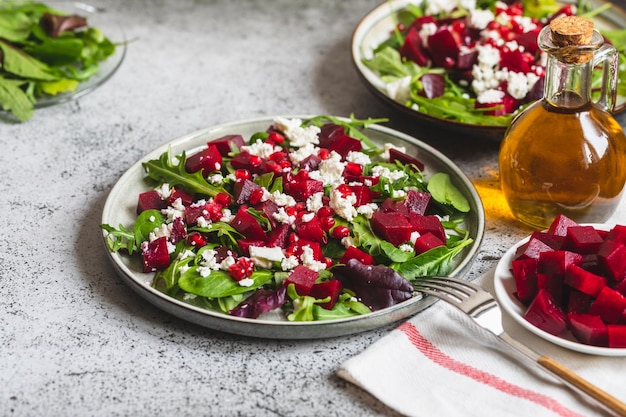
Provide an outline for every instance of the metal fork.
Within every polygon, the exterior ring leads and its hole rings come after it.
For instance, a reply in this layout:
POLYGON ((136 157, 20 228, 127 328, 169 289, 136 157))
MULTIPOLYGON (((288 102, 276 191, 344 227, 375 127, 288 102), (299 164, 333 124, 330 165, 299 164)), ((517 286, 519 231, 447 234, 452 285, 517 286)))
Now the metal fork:
POLYGON ((502 313, 500 307, 494 297, 478 285, 459 279, 447 277, 430 276, 418 278, 413 282, 416 290, 443 300, 455 306, 465 313, 481 326, 497 336, 502 340, 550 372, 576 387, 613 411, 622 416, 626 416, 626 404, 597 387, 556 361, 547 356, 541 355, 514 339, 504 331, 502 324, 502 313))

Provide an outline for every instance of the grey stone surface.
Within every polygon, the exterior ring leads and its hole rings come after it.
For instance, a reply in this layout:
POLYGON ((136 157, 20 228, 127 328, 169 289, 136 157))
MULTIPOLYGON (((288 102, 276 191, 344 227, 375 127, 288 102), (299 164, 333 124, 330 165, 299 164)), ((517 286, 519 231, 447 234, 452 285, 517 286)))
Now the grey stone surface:
POLYGON ((492 267, 507 248, 530 231, 511 220, 497 203, 497 179, 497 143, 426 130, 388 108, 363 86, 350 59, 351 32, 362 16, 378 4, 379 0, 330 1, 158 0, 127 1, 115 0, 97 2, 123 27, 129 42, 126 59, 119 71, 104 86, 77 101, 38 110, 32 120, 22 124, 0 122, 0 349, 0 416, 114 416, 137 415, 172 416, 200 415, 225 416, 370 416, 395 414, 364 392, 333 375, 339 365, 389 332, 393 326, 347 337, 308 341, 261 340, 219 333, 179 320, 153 307, 129 289, 116 274, 105 253, 99 226, 102 207, 110 189, 127 168, 152 149, 187 133, 219 123, 277 114, 323 114, 389 117, 388 126, 404 130, 442 150, 484 189, 488 220, 485 242, 471 273, 475 277, 492 267))

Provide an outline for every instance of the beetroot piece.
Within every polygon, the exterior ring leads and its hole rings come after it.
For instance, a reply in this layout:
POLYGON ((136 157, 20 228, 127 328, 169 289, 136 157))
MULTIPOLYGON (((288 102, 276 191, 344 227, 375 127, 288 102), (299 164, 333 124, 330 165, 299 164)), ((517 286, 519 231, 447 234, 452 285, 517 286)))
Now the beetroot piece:
POLYGON ((604 286, 590 307, 589 313, 592 314, 600 315, 603 320, 608 324, 612 324, 619 323, 622 318, 622 314, 626 307, 626 297, 625 297, 614 289, 607 286, 604 286))
POLYGON ((573 252, 562 250, 557 250, 553 251, 543 252, 539 254, 538 265, 538 272, 546 274, 564 274, 566 271, 569 265, 581 265, 583 260, 582 255, 573 252))
POLYGON ((240 205, 249 202, 250 197, 252 193, 256 190, 262 190, 262 187, 252 181, 248 179, 239 179, 234 185, 233 190, 235 202, 240 205))
POLYGON ((289 182, 284 183, 284 190, 286 194, 290 195, 297 201, 305 201, 312 195, 316 193, 324 191, 324 185, 322 181, 309 179, 310 180, 304 180, 289 182))
POLYGON ((398 150, 394 148, 389 148, 389 161, 392 162, 398 161, 404 164, 413 165, 422 172, 425 168, 425 164, 420 161, 416 158, 398 150))
POLYGON ((171 193, 167 200, 169 204, 170 205, 171 205, 178 199, 180 199, 182 204, 185 206, 187 206, 191 205, 194 201, 194 196, 182 190, 178 189, 174 189, 171 193))
POLYGON ((249 297, 243 301, 233 309, 228 312, 231 316, 250 318, 256 319, 263 313, 282 307, 286 298, 286 287, 283 285, 274 290, 262 289, 258 289, 249 297))
POLYGON ((416 254, 420 254, 425 252, 436 247, 445 246, 445 242, 442 241, 432 233, 428 232, 428 233, 423 234, 415 240, 414 247, 416 254))
POLYGON ((312 154, 303 159, 300 163, 300 168, 308 171, 312 171, 317 170, 322 160, 320 157, 314 154, 312 154))
POLYGON ((429 50, 431 54, 433 63, 436 66, 442 67, 447 69, 451 69, 455 67, 458 60, 458 56, 460 51, 459 47, 452 33, 447 28, 443 27, 428 38, 429 50))
POLYGON ((460 50, 458 57, 457 65, 457 69, 462 70, 471 70, 474 64, 476 64, 478 60, 478 50, 473 50, 468 49, 464 50, 460 50))
POLYGON ((263 241, 266 239, 266 234, 256 218, 249 214, 245 208, 241 208, 232 220, 230 224, 232 227, 247 238, 249 239, 263 241))
POLYGON ((241 251, 244 256, 250 256, 250 252, 249 247, 254 246, 260 247, 265 246, 265 241, 263 240, 247 239, 240 239, 236 241, 241 251))
POLYGON ((598 315, 569 313, 567 316, 568 326, 575 338, 585 344, 597 346, 608 346, 608 333, 607 326, 598 315))
POLYGON ((592 297, 577 290, 571 289, 573 290, 569 291, 566 311, 569 313, 577 313, 584 314, 588 313, 593 299, 592 297))
POLYGON ((335 151, 344 158, 347 156, 350 151, 361 151, 362 147, 362 144, 360 140, 351 137, 347 135, 343 135, 333 142, 328 148, 329 151, 335 151))
POLYGON ((286 224, 280 224, 273 228, 268 234, 266 242, 266 246, 271 247, 280 247, 284 249, 287 247, 288 243, 289 234, 291 234, 290 225, 286 224))
POLYGON ((242 169, 247 170, 251 173, 262 173, 262 164, 263 160, 259 156, 253 155, 246 151, 243 151, 233 157, 230 162, 233 168, 238 169, 242 169))
POLYGON ((413 230, 413 226, 409 222, 402 214, 394 212, 375 212, 371 219, 372 230, 380 237, 397 246, 408 241, 413 230))
POLYGON ((176 217, 172 223, 172 227, 170 237, 170 242, 174 244, 178 242, 187 238, 187 233, 182 217, 176 217))
POLYGON ((603 239, 593 226, 572 226, 567 228, 565 244, 565 249, 582 254, 587 254, 596 253, 603 242, 603 239))
POLYGON ((287 248, 287 251, 292 253, 294 256, 299 257, 304 253, 304 248, 308 247, 313 252, 313 256, 314 260, 320 261, 324 261, 325 259, 321 246, 318 242, 310 241, 300 238, 296 243, 291 246, 287 248))
POLYGON ((142 252, 143 272, 153 272, 167 268, 170 260, 167 242, 167 238, 163 236, 156 239, 148 243, 144 250, 142 252))
POLYGON ((238 151, 246 144, 242 135, 227 135, 210 141, 206 145, 212 145, 216 146, 219 152, 223 156, 228 156, 229 153, 232 152, 233 148, 238 151))
POLYGON ((502 50, 500 54, 500 66, 514 72, 521 72, 525 74, 530 71, 530 65, 529 61, 525 56, 523 52, 518 49, 514 50, 502 50))
POLYGON ((421 215, 414 213, 409 213, 409 220, 410 224, 413 228, 413 231, 417 231, 421 234, 431 233, 443 242, 447 241, 446 235, 442 224, 440 220, 437 216, 433 215, 421 215))
POLYGON ((328 240, 326 234, 322 228, 320 223, 318 217, 315 216, 310 219, 311 220, 304 222, 301 216, 295 223, 296 231, 299 237, 306 240, 316 242, 323 244, 326 244, 328 240))
POLYGON ((320 133, 318 134, 319 146, 323 148, 327 148, 339 138, 345 135, 345 130, 343 126, 331 123, 328 123, 323 125, 320 129, 320 133))
POLYGON ((619 282, 623 280, 626 272, 626 245, 620 243, 616 241, 608 240, 601 244, 601 245, 597 252, 599 264, 612 279, 619 282))
POLYGON ((410 212, 417 214, 424 215, 429 208, 432 197, 430 193, 426 192, 422 192, 414 190, 409 190, 407 194, 403 204, 408 210, 410 212))
POLYGON ((297 265, 291 272, 285 282, 285 285, 294 284, 297 293, 301 296, 309 295, 309 293, 319 275, 318 271, 315 271, 302 265, 297 265))
POLYGON ((537 40, 540 30, 539 28, 532 30, 519 34, 516 38, 517 43, 522 46, 523 46, 525 50, 531 54, 535 54, 538 50, 538 45, 537 40))
POLYGON ((203 170, 205 175, 210 172, 219 171, 222 165, 222 157, 218 149, 215 145, 210 145, 205 149, 194 154, 188 157, 185 162, 185 167, 186 171, 192 173, 203 170))
POLYGON ((272 227, 273 228, 277 227, 279 223, 274 217, 273 214, 277 212, 279 206, 274 202, 270 200, 268 200, 256 205, 255 208, 260 211, 264 217, 268 219, 272 227))
POLYGON ((419 31, 416 27, 411 27, 407 33, 405 40, 399 51, 400 55, 407 60, 415 62, 420 66, 424 66, 429 63, 430 58, 428 52, 424 47, 422 41, 419 31))
POLYGON ((349 246, 344 254, 337 263, 345 264, 351 259, 356 259, 363 264, 368 265, 374 265, 374 259, 370 254, 366 253, 354 246, 349 246))
POLYGON ((343 287, 340 281, 336 279, 331 280, 318 283, 314 284, 311 288, 308 295, 317 299, 324 299, 330 296, 330 301, 325 303, 319 304, 322 308, 330 310, 333 308, 337 301, 343 287))
POLYGON ((621 294, 625 296, 626 296, 626 279, 624 279, 615 286, 615 290, 619 292, 621 294))
POLYGON ((574 226, 579 226, 579 224, 573 220, 565 216, 566 215, 558 214, 551 224, 548 230, 548 233, 554 235, 566 237, 567 233, 567 228, 574 226))
POLYGON ((608 324, 607 327, 608 343, 608 347, 615 348, 626 348, 626 325, 622 324, 608 324))
POLYGON ((536 231, 531 234, 529 241, 517 248, 515 255, 515 259, 532 258, 538 259, 541 252, 545 252, 553 250, 559 250, 566 238, 558 236, 550 235, 544 232, 536 231))
POLYGON ((537 295, 529 307, 524 316, 525 319, 535 326, 553 335, 559 335, 567 328, 566 317, 564 313, 558 306, 549 292, 540 289, 537 295))
POLYGON ((167 200, 164 200, 160 194, 155 190, 151 190, 139 194, 137 206, 136 210, 137 214, 138 214, 146 210, 153 209, 161 210, 162 209, 167 208, 168 204, 167 200))
POLYGON ((185 218, 185 223, 189 226, 195 226, 197 223, 199 217, 203 217, 205 219, 209 219, 209 214, 207 210, 206 205, 194 206, 196 205, 187 207, 184 214, 185 218))
POLYGON ((560 306, 563 300, 564 276, 563 274, 544 274, 537 272, 537 284, 538 290, 544 290, 550 293, 555 302, 560 306))
POLYGON ((395 200, 388 198, 383 201, 379 207, 379 212, 394 212, 399 213, 405 216, 409 216, 409 210, 405 202, 406 201, 395 200))
POLYGON ((576 265, 569 265, 564 278, 564 283, 569 286, 576 289, 581 292, 589 295, 595 298, 607 283, 607 279, 601 276, 592 273, 576 265))
POLYGON ((371 203, 378 194, 370 189, 372 188, 362 185, 349 185, 348 188, 353 192, 356 197, 356 201, 354 205, 356 207, 371 203))
POLYGON ((391 306, 411 298, 413 293, 413 286, 403 277, 394 270, 388 267, 380 265, 365 265, 355 259, 352 259, 347 262, 346 266, 332 269, 345 287, 350 288, 362 302, 372 310, 375 311, 391 306))
POLYGON ((609 240, 624 244, 626 244, 626 225, 615 225, 609 232, 605 238, 605 240, 609 240))
POLYGON ((422 84, 422 89, 419 94, 427 98, 434 98, 439 97, 443 95, 445 90, 445 80, 442 74, 426 73, 419 78, 422 84))
POLYGON ((533 258, 525 258, 521 259, 512 260, 512 270, 516 285, 517 293, 517 298, 524 304, 528 305, 537 294, 538 290, 537 271, 537 259, 533 258))

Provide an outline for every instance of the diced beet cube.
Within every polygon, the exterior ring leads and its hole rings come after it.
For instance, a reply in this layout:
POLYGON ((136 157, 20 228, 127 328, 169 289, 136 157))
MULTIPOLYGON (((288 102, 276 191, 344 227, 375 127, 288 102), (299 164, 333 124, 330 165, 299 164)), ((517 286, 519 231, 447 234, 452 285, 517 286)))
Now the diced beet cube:
POLYGON ((356 197, 356 201, 354 205, 356 207, 371 203, 378 194, 370 189, 372 188, 362 185, 348 185, 348 188, 353 192, 356 197))
POLYGON ((170 259, 169 255, 167 238, 164 236, 156 239, 148 243, 142 251, 143 272, 152 272, 165 269, 168 267, 170 259))
POLYGON ((434 73, 424 73, 420 78, 422 86, 422 90, 417 93, 423 97, 430 98, 436 98, 441 96, 444 94, 446 83, 444 76, 442 74, 434 73))
POLYGON ((325 258, 320 244, 318 242, 310 241, 301 238, 301 239, 296 242, 293 246, 288 248, 287 251, 288 251, 292 248, 293 255, 299 258, 305 252, 305 248, 309 248, 313 252, 313 256, 314 260, 319 261, 324 261, 325 258))
POLYGON ((327 123, 322 126, 318 135, 319 143, 320 147, 327 148, 339 138, 345 135, 345 130, 343 126, 331 123, 327 123))
POLYGON ((609 232, 605 238, 605 240, 609 240, 618 242, 624 244, 626 244, 626 225, 615 225, 609 232))
POLYGON ((207 221, 209 218, 209 214, 206 208, 206 205, 191 205, 185 209, 184 216, 185 214, 185 223, 189 226, 195 226, 197 223, 199 217, 203 217, 207 221))
POLYGON ((566 311, 569 313, 576 313, 585 314, 589 312, 590 306, 593 300, 592 297, 577 290, 572 289, 568 294, 568 298, 566 311))
POLYGON ((422 215, 426 215, 425 214, 429 207, 432 199, 432 195, 427 192, 422 192, 414 190, 409 190, 404 201, 404 205, 408 210, 410 212, 422 215))
POLYGON ((624 296, 626 296, 626 279, 624 279, 615 286, 614 289, 624 296))
POLYGON ((289 182, 284 183, 284 190, 286 194, 290 195, 297 201, 305 201, 312 195, 316 193, 324 191, 324 185, 322 181, 310 179, 309 180, 305 180, 289 182))
POLYGON ((427 233, 420 235, 416 240, 414 244, 415 253, 420 254, 425 252, 436 247, 445 246, 445 242, 442 241, 436 236, 432 233, 428 232, 427 233))
POLYGON ((265 245, 265 241, 263 240, 247 239, 239 239, 238 238, 237 243, 241 251, 244 256, 250 256, 250 252, 249 248, 252 246, 261 247, 265 245))
POLYGON ((347 135, 343 135, 333 142, 328 148, 329 151, 335 151, 340 155, 345 158, 350 151, 361 151, 362 147, 362 144, 360 140, 351 137, 347 135))
POLYGON ((262 159, 255 155, 251 155, 248 151, 243 151, 231 158, 230 162, 233 168, 238 169, 243 169, 247 170, 251 173, 260 173, 262 170, 262 159))
POLYGON ((626 348, 626 324, 607 324, 608 343, 608 347, 613 348, 626 348))
POLYGON ((532 301, 538 292, 537 271, 537 259, 533 258, 526 258, 522 259, 516 259, 512 261, 512 270, 515 282, 516 283, 517 297, 521 302, 527 305, 532 301))
POLYGON ((516 40, 519 45, 523 46, 525 51, 529 52, 531 54, 535 54, 538 50, 538 44, 537 39, 540 31, 539 27, 538 29, 530 30, 530 31, 519 34, 516 36, 516 40))
POLYGON ((272 228, 277 227, 279 221, 272 215, 277 212, 279 207, 276 203, 271 200, 267 200, 257 205, 254 208, 260 211, 264 217, 268 219, 272 228))
POLYGON ((568 228, 566 233, 565 248, 576 253, 585 254, 593 253, 597 252, 600 246, 603 242, 602 238, 593 226, 573 226, 568 228))
POLYGON ((441 221, 437 216, 433 215, 421 215, 414 213, 409 213, 408 219, 413 229, 421 234, 431 233, 443 242, 447 241, 446 235, 441 221))
POLYGON ((455 38, 448 28, 444 27, 440 27, 438 31, 428 37, 428 46, 434 65, 448 69, 456 67, 460 50, 455 38))
POLYGON ((300 163, 300 168, 309 171, 313 171, 317 170, 322 160, 318 155, 312 154, 304 158, 300 163))
POLYGON ((414 62, 421 66, 425 66, 430 60, 427 50, 424 48, 422 39, 417 28, 412 26, 407 33, 405 40, 399 51, 401 56, 406 59, 414 62))
POLYGON ((408 241, 413 230, 413 226, 408 221, 402 214, 394 212, 375 212, 371 219, 372 230, 380 237, 397 246, 408 241))
POLYGON ((560 274, 546 274, 537 272, 537 284, 538 290, 543 290, 548 292, 559 306, 561 306, 563 301, 563 283, 564 275, 560 274))
POLYGON ((472 69, 474 64, 478 63, 478 51, 474 49, 466 49, 464 50, 460 50, 458 57, 457 66, 457 70, 465 70, 472 69))
POLYGON ((155 209, 159 210, 167 208, 168 204, 167 200, 164 200, 161 195, 155 190, 151 190, 139 194, 137 206, 136 210, 137 214, 138 214, 146 210, 155 209))
POLYGON ((565 274, 564 281, 565 284, 582 292, 591 296, 596 297, 604 286, 607 284, 607 279, 601 276, 592 273, 576 265, 569 265, 565 274))
POLYGON ((515 255, 515 259, 532 258, 538 259, 541 252, 546 252, 554 250, 559 250, 565 238, 548 234, 544 232, 536 231, 531 234, 531 235, 528 241, 517 248, 515 255))
POLYGON ((399 150, 394 148, 389 148, 389 161, 392 162, 398 161, 404 164, 413 165, 420 171, 424 171, 426 165, 416 158, 405 153, 399 150))
POLYGON ((182 217, 176 217, 172 223, 172 227, 170 236, 170 240, 174 245, 178 242, 187 238, 187 233, 182 217))
POLYGON ((607 326, 598 315, 583 314, 570 313, 567 315, 568 327, 576 339, 585 344, 597 346, 608 346, 608 335, 607 326))
POLYGON ((543 252, 540 253, 538 261, 538 271, 545 274, 564 274, 566 271, 568 266, 572 264, 577 265, 581 265, 583 259, 582 255, 573 252, 562 250, 553 250, 555 251, 543 252))
POLYGON ((525 74, 530 71, 530 65, 521 50, 518 49, 514 50, 510 50, 506 49, 501 51, 500 56, 500 65, 502 68, 506 68, 510 71, 515 72, 520 72, 525 74))
POLYGON ((185 206, 187 206, 191 205, 194 201, 194 196, 182 190, 178 189, 174 189, 171 193, 168 199, 168 200, 169 205, 171 205, 178 199, 180 199, 182 204, 185 206))
POLYGON ((269 232, 267 237, 266 246, 271 247, 280 247, 284 249, 287 247, 288 243, 289 234, 291 233, 290 224, 280 224, 275 227, 269 232))
POLYGON ((185 167, 186 171, 192 173, 203 170, 205 174, 211 172, 220 171, 222 166, 222 157, 219 151, 215 145, 210 145, 205 149, 200 151, 188 157, 185 162, 185 167))
POLYGON ((302 265, 297 265, 291 272, 287 278, 285 282, 286 285, 293 284, 295 285, 296 292, 301 296, 308 295, 319 275, 318 272, 311 269, 302 265))
POLYGON ((600 315, 605 322, 613 324, 620 322, 624 309, 626 309, 626 297, 621 294, 614 289, 607 286, 604 286, 592 303, 588 313, 592 314, 600 315))
POLYGON ((558 214, 552 222, 548 230, 549 234, 560 236, 567 236, 567 228, 574 226, 579 226, 579 224, 573 220, 564 215, 558 214))
POLYGON ((319 304, 322 308, 330 310, 334 307, 338 299, 343 287, 340 281, 336 279, 331 280, 318 283, 314 284, 311 288, 308 295, 317 299, 324 299, 330 296, 330 301, 325 303, 319 304))
POLYGON ((239 151, 241 147, 245 145, 244 139, 242 135, 227 135, 210 141, 206 144, 216 146, 219 152, 223 156, 227 156, 232 150, 239 151))
POLYGON ((295 228, 296 232, 300 238, 310 241, 326 244, 327 242, 327 236, 322 228, 320 223, 318 217, 314 216, 308 221, 303 221, 302 217, 297 220, 295 224, 295 228))
POLYGON ((537 295, 532 302, 525 313, 524 318, 529 322, 540 329, 554 335, 560 335, 567 327, 565 313, 560 309, 553 298, 550 293, 544 290, 539 290, 537 295))
POLYGON ((386 198, 379 207, 379 212, 396 212, 408 216, 409 210, 404 201, 398 200, 394 200, 390 198, 386 198))
POLYGON ((250 214, 246 210, 242 208, 237 213, 230 223, 231 226, 240 233, 244 235, 248 239, 264 241, 266 238, 266 234, 256 218, 250 214))
POLYGON ((240 205, 249 202, 250 196, 255 190, 262 190, 261 186, 248 179, 241 179, 236 181, 233 187, 233 191, 235 202, 240 205))
POLYGON ((598 257, 598 261, 609 277, 618 282, 622 281, 626 272, 626 245, 620 243, 616 241, 608 240, 603 243, 600 246, 597 253, 598 257))
POLYGON ((346 250, 342 257, 340 259, 338 263, 345 264, 351 259, 355 259, 359 260, 362 264, 369 265, 374 265, 374 258, 370 255, 354 246, 349 246, 346 250))

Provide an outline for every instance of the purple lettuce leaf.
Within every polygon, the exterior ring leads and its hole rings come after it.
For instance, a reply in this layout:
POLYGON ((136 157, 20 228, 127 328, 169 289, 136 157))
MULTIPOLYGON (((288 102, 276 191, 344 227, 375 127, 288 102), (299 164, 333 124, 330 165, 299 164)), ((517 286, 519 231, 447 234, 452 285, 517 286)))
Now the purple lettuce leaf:
POLYGON ((282 285, 274 290, 264 289, 260 289, 229 311, 229 314, 236 317, 251 318, 256 319, 263 313, 273 310, 280 307, 285 303, 286 289, 285 285, 282 285))

